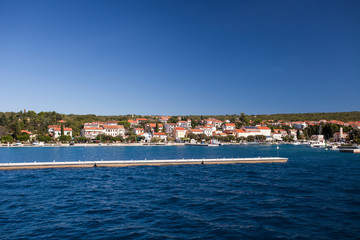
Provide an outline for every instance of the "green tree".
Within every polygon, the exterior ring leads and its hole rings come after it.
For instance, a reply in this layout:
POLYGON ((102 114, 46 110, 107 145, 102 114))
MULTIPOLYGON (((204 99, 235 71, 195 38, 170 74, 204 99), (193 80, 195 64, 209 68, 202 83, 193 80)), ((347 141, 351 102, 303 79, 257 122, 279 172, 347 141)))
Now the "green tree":
POLYGON ((123 125, 125 129, 129 129, 131 125, 128 121, 122 120, 124 121, 119 121, 118 123, 119 125, 123 125))
POLYGON ((8 142, 11 143, 15 140, 14 139, 13 137, 9 135, 6 135, 1 138, 1 142, 6 143, 8 142))
POLYGON ((59 141, 64 142, 69 142, 71 139, 71 137, 67 135, 63 135, 59 137, 59 141))
POLYGON ((48 143, 46 142, 51 142, 52 140, 52 138, 50 136, 46 135, 38 135, 37 138, 38 141, 48 143))
POLYGON ((170 119, 166 122, 171 123, 177 123, 178 121, 178 117, 177 116, 174 116, 170 117, 170 119))
POLYGON ((126 139, 127 142, 133 142, 137 141, 137 137, 133 135, 134 136, 128 136, 126 139))
POLYGON ((29 134, 25 133, 21 133, 17 138, 17 140, 24 142, 25 141, 29 141, 30 139, 30 138, 29 134))
POLYGON ((161 140, 161 139, 157 137, 153 137, 151 140, 151 142, 160 142, 161 140))
POLYGON ((61 126, 61 136, 64 136, 64 127, 62 123, 61 126))
POLYGON ((255 141, 255 137, 251 135, 246 138, 248 142, 251 142, 255 141))

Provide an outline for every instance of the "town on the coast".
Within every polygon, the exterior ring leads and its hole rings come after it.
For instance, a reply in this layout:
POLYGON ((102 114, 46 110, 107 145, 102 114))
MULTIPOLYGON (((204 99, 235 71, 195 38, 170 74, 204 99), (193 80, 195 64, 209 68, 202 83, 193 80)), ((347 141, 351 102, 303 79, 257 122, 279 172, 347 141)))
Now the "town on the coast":
POLYGON ((241 144, 264 143, 292 143, 296 144, 307 143, 315 147, 324 147, 326 143, 351 144, 360 144, 360 121, 345 121, 321 119, 316 121, 289 121, 278 119, 263 119, 243 114, 213 117, 203 116, 137 116, 131 115, 111 117, 103 117, 103 121, 87 121, 98 118, 94 115, 66 115, 53 112, 43 112, 37 113, 25 110, 18 113, 0 113, 0 138, 3 146, 13 146, 28 145, 39 146, 68 144, 72 145, 83 144, 155 144, 159 145, 164 144, 241 144))

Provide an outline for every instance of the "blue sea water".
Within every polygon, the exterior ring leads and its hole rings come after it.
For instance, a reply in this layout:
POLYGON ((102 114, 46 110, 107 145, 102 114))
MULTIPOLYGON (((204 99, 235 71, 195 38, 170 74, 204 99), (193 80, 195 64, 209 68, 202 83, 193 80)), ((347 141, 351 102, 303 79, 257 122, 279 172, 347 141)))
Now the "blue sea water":
POLYGON ((114 168, 48 169, 0 171, 0 239, 7 239, 216 239, 360 239, 360 154, 349 154, 310 148, 303 146, 281 145, 278 151, 275 146, 249 146, 194 147, 189 146, 173 147, 164 146, 148 147, 83 147, 27 148, 0 148, 0 162, 58 161, 156 159, 278 156, 290 158, 287 163, 208 165, 149 166, 114 168))

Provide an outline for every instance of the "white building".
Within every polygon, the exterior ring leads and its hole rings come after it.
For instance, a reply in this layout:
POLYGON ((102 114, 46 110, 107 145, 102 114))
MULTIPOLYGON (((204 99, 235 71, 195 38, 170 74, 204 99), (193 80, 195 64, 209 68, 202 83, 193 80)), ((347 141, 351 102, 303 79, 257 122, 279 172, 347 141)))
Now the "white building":
POLYGON ((293 122, 292 124, 295 129, 304 129, 308 126, 306 122, 293 122))
POLYGON ((213 134, 213 128, 211 127, 202 127, 200 128, 206 136, 212 136, 213 134))
POLYGON ((272 131, 271 136, 273 140, 282 141, 282 134, 278 132, 273 132, 272 131))
POLYGON ((172 133, 174 129, 177 125, 174 123, 167 123, 164 125, 165 129, 165 133, 170 134, 172 133))
POLYGON ((269 127, 265 126, 256 126, 257 128, 261 133, 260 135, 265 135, 263 136, 270 137, 271 135, 271 129, 269 127))
POLYGON ((203 134, 203 131, 200 129, 189 129, 188 132, 193 134, 198 135, 203 134))
POLYGON ((187 137, 186 136, 186 131, 188 131, 184 128, 179 127, 175 127, 173 131, 173 136, 175 139, 179 139, 187 137))
POLYGON ((84 127, 81 131, 81 136, 92 139, 95 139, 99 134, 103 134, 104 130, 102 127, 94 127, 84 126, 84 127))
POLYGON ((186 121, 179 121, 177 122, 177 126, 183 128, 187 128, 185 129, 191 128, 191 120, 189 121, 190 120, 186 121))
POLYGON ((134 127, 133 132, 137 135, 144 133, 144 129, 142 128, 135 128, 134 127))
MULTIPOLYGON (((61 135, 61 127, 56 127, 55 129, 54 127, 53 137, 56 138, 60 137, 61 135)), ((72 137, 72 128, 63 127, 64 134, 65 136, 69 136, 72 137)))
POLYGON ((160 140, 165 140, 166 141, 167 140, 167 136, 166 133, 160 132, 155 132, 154 134, 153 132, 153 137, 156 137, 162 139, 160 140))
POLYGON ((235 129, 235 123, 223 123, 222 126, 222 130, 225 131, 234 131, 235 129))
POLYGON ((121 125, 103 125, 104 132, 102 132, 106 135, 113 136, 111 137, 121 136, 125 136, 125 130, 123 126, 121 125))

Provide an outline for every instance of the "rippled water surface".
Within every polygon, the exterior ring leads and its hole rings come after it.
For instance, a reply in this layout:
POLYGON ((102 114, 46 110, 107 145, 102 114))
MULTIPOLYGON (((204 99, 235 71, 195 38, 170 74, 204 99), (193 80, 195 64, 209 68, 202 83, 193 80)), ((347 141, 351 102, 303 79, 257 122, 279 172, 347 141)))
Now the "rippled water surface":
POLYGON ((114 239, 118 238, 153 239, 171 238, 178 239, 251 239, 258 238, 329 239, 360 239, 360 154, 348 154, 306 147, 305 146, 280 146, 279 153, 274 146, 221 146, 216 148, 202 147, 134 147, 0 148, 0 162, 63 161, 93 160, 156 159, 277 156, 289 157, 288 163, 256 164, 203 165, 153 166, 112 168, 52 169, 0 171, 0 239, 114 239))

